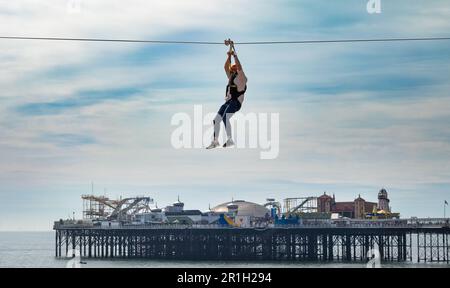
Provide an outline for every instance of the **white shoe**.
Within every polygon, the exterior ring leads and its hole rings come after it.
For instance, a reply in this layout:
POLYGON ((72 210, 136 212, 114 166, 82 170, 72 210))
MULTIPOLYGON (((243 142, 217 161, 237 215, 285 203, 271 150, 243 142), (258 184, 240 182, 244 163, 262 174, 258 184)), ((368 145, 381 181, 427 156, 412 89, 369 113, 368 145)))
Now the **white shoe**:
POLYGON ((230 139, 232 138, 228 139, 226 143, 223 144, 224 149, 225 147, 229 147, 234 146, 234 143, 232 139, 230 139))
POLYGON ((218 141, 212 141, 212 143, 207 147, 205 148, 208 149, 212 149, 217 147, 221 145, 219 143, 218 141))

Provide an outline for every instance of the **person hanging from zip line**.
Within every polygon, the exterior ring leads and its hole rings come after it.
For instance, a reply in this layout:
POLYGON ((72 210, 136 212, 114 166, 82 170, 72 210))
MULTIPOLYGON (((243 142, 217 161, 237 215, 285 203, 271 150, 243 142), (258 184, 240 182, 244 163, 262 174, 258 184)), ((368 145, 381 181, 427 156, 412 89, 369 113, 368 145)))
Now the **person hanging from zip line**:
POLYGON ((219 141, 220 125, 223 120, 227 136, 227 140, 223 145, 223 147, 229 147, 235 145, 232 139, 232 135, 230 119, 233 115, 241 109, 244 99, 245 93, 247 89, 247 78, 243 70, 234 48, 234 43, 229 39, 225 40, 225 44, 231 47, 227 53, 227 58, 224 67, 228 80, 228 85, 226 86, 225 103, 220 108, 216 116, 213 121, 214 127, 214 133, 212 143, 205 149, 212 149, 220 146, 219 141), (234 58, 234 64, 231 63, 232 57, 234 58))

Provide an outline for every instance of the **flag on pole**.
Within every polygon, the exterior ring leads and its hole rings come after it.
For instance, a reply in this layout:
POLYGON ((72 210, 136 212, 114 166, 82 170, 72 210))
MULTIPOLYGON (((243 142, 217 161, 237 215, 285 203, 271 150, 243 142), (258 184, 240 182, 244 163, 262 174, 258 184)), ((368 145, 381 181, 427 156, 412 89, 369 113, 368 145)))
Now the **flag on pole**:
POLYGON ((445 205, 448 205, 448 203, 446 199, 445 201, 445 205))

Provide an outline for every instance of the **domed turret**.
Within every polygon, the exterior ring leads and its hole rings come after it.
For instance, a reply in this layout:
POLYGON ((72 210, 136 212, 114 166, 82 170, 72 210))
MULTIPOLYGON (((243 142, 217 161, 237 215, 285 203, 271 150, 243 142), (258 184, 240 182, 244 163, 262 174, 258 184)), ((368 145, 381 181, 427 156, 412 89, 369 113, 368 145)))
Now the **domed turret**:
POLYGON ((387 191, 384 188, 380 190, 378 194, 378 208, 379 210, 383 210, 387 212, 390 212, 389 202, 390 202, 387 191))
POLYGON ((388 198, 388 194, 386 190, 384 188, 380 190, 378 194, 378 199, 383 198, 381 199, 386 199, 388 198))

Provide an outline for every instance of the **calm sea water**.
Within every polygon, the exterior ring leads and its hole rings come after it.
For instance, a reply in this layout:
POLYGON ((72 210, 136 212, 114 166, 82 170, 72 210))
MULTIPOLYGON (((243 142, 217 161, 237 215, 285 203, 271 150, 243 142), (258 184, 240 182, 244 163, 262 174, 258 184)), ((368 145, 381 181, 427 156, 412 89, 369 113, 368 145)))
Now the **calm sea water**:
MULTIPOLYGON (((56 259, 54 256, 54 232, 0 232, 0 267, 66 267, 68 260, 64 259, 56 259)), ((271 262, 257 263, 202 261, 198 262, 186 261, 136 260, 104 260, 82 259, 87 263, 80 266, 83 268, 98 268, 102 267, 113 268, 120 268, 118 267, 130 268, 208 268, 227 267, 232 268, 236 267, 261 268, 281 267, 290 268, 311 268, 315 267, 334 268, 357 267, 365 267, 365 264, 359 263, 350 264, 346 263, 289 263, 271 262)), ((428 264, 406 263, 390 263, 381 265, 384 267, 436 267, 449 268, 450 265, 444 264, 428 264)))

